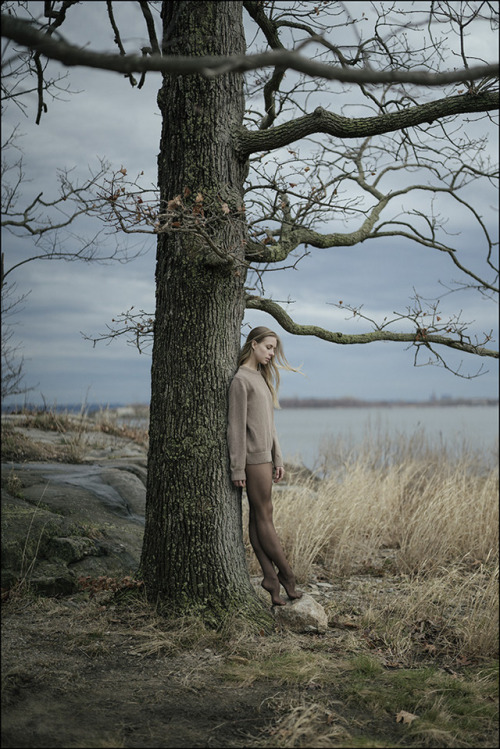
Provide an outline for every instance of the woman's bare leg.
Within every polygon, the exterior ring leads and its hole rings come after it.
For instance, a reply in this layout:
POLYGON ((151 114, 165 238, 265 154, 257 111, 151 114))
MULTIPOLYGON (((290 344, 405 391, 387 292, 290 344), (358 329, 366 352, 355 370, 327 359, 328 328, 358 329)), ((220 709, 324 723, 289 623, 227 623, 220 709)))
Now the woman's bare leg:
POLYGON ((295 577, 284 553, 273 523, 273 510, 271 498, 273 470, 271 462, 266 464, 246 465, 246 488, 250 506, 250 518, 249 533, 251 542, 264 574, 263 587, 271 593, 274 603, 279 603, 279 583, 278 587, 278 595, 276 595, 276 581, 282 584, 291 600, 300 598, 302 594, 295 589, 295 577), (273 563, 278 569, 278 574, 274 571, 273 563))

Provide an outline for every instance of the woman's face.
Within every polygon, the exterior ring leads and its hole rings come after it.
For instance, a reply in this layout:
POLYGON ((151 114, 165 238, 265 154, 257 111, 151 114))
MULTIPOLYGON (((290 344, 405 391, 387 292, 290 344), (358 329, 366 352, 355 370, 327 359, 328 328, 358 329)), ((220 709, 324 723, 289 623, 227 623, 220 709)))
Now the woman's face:
POLYGON ((256 362, 264 366, 267 365, 275 354, 277 346, 277 339, 273 336, 267 336, 258 343, 253 343, 253 352, 256 362))

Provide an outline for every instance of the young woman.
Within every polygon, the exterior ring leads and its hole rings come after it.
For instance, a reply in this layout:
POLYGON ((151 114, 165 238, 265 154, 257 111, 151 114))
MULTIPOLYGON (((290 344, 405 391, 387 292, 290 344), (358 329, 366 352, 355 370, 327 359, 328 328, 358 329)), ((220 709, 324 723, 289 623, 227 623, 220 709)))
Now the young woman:
POLYGON ((231 465, 231 478, 236 487, 246 488, 249 504, 249 533, 250 541, 263 572, 262 587, 270 593, 273 605, 285 605, 285 601, 280 597, 280 583, 290 599, 299 599, 303 594, 296 589, 294 574, 285 556, 273 523, 273 508, 271 499, 273 476, 275 482, 281 481, 284 476, 283 462, 275 427, 273 408, 278 405, 277 394, 280 378, 275 359, 286 369, 292 369, 286 361, 279 337, 267 327, 259 327, 252 329, 240 353, 239 367, 230 386, 229 403, 228 440, 231 465))

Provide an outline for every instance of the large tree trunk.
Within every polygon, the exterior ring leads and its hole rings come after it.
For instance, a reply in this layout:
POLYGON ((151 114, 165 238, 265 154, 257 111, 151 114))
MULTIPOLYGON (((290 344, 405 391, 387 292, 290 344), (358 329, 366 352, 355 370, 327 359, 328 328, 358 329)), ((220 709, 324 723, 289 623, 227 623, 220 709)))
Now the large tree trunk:
MULTIPOLYGON (((241 76, 235 74, 209 79, 196 76, 165 77, 158 98, 163 120, 159 164, 160 209, 164 214, 169 204, 181 214, 169 218, 170 230, 159 233, 157 254, 155 334, 154 338, 146 521, 141 571, 149 598, 158 602, 165 611, 210 610, 218 619, 227 610, 244 607, 257 608, 249 581, 242 538, 240 497, 230 481, 226 437, 228 388, 235 370, 244 306, 244 252, 245 224, 241 210, 245 165, 238 160, 233 145, 234 130, 241 125, 244 105, 241 76)), ((231 54, 244 52, 241 2, 163 2, 163 54, 231 54)))

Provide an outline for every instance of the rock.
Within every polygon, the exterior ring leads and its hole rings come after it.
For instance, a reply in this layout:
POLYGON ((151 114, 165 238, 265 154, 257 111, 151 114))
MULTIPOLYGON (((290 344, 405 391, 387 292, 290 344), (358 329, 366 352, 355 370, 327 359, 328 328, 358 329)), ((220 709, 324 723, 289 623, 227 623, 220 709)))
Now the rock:
POLYGON ((2 465, 2 589, 8 589, 17 584, 22 584, 43 595, 66 595, 78 589, 78 578, 118 577, 135 576, 139 565, 144 527, 145 490, 143 477, 144 467, 128 463, 124 465, 82 465, 35 463, 2 465))
MULTIPOLYGON (((288 599, 285 606, 273 606, 272 608, 276 621, 281 625, 293 631, 300 633, 321 633, 325 632, 328 626, 328 620, 327 615, 323 607, 309 595, 304 593, 302 598, 292 601, 288 599)), ((259 598, 268 605, 270 604, 270 596, 260 585, 261 578, 257 577, 251 577, 252 584, 259 598)))
POLYGON ((303 594, 302 598, 292 601, 287 601, 286 606, 274 606, 273 610, 276 621, 290 630, 300 633, 324 633, 327 629, 328 625, 328 621, 326 613, 323 607, 308 594, 303 594))
POLYGON ((39 575, 30 580, 31 590, 40 595, 50 597, 55 597, 69 595, 77 591, 77 583, 73 576, 68 572, 60 572, 55 569, 47 575, 39 575))
POLYGON ((67 564, 71 564, 79 561, 88 556, 100 556, 106 553, 102 546, 98 544, 96 540, 85 537, 71 537, 52 537, 49 541, 46 552, 47 556, 59 559, 67 564))

